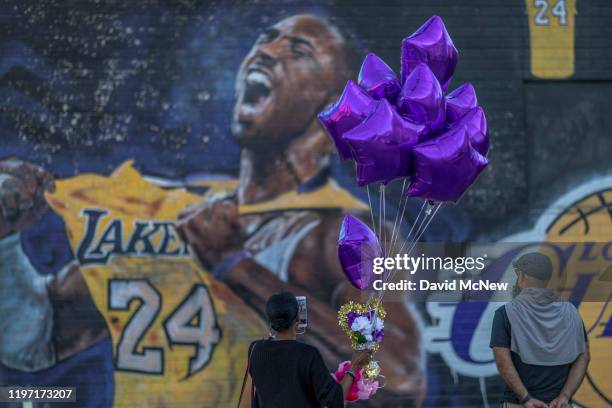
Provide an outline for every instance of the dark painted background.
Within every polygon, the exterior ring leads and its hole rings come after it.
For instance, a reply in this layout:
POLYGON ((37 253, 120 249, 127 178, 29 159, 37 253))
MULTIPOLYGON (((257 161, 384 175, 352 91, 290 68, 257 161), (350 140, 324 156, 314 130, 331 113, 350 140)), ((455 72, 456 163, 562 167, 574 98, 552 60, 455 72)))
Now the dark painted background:
POLYGON ((524 2, 486 1, 455 2, 449 1, 322 2, 318 3, 225 1, 219 2, 175 1, 128 2, 118 1, 39 1, 4 4, 1 18, 0 88, 3 156, 15 155, 35 161, 62 177, 84 171, 108 172, 126 158, 135 157, 143 172, 174 177, 196 172, 235 173, 237 149, 228 130, 235 73, 239 63, 258 34, 260 28, 297 12, 309 11, 327 15, 351 33, 363 52, 373 51, 398 70, 400 41, 434 13, 442 15, 460 53, 460 60, 452 87, 466 81, 473 81, 489 121, 492 143, 489 168, 460 204, 472 217, 481 220, 473 225, 474 234, 503 234, 510 220, 514 229, 523 227, 546 203, 570 185, 610 170, 609 116, 612 110, 607 99, 612 61, 612 7, 605 0, 580 2, 576 19, 575 76, 563 81, 539 81, 530 75, 527 19, 524 2))

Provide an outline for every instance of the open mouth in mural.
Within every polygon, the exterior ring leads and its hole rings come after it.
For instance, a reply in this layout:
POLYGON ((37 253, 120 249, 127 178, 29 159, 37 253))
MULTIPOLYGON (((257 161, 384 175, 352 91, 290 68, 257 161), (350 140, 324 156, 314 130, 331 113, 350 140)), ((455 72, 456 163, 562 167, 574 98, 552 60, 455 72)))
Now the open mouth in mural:
POLYGON ((270 102, 272 90, 272 82, 268 73, 264 70, 256 66, 248 68, 245 80, 241 104, 239 110, 239 119, 242 121, 252 119, 254 116, 262 113, 270 102))

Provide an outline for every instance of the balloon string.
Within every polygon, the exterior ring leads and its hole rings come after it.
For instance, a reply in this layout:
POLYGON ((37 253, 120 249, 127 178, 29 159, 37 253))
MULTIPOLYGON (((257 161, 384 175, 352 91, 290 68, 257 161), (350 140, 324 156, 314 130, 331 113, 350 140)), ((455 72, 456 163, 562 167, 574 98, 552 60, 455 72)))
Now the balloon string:
POLYGON ((401 210, 401 214, 399 218, 399 222, 397 226, 397 231, 395 236, 392 240, 391 246, 392 254, 396 253, 395 250, 397 246, 400 241, 401 232, 401 228, 402 222, 404 218, 405 211, 407 207, 408 202, 408 198, 406 197, 403 204, 403 208, 401 210))
MULTIPOLYGON (((414 249, 431 222, 435 216, 437 212, 441 206, 441 203, 436 204, 432 211, 427 210, 422 222, 421 225, 427 220, 423 228, 420 227, 416 234, 417 234, 411 246, 407 252, 407 256, 411 256, 414 249)), ((400 251, 403 249, 403 245, 400 251)))
POLYGON ((424 201, 421 207, 417 216, 413 222, 410 230, 406 236, 400 249, 398 253, 402 250, 404 245, 410 238, 411 237, 415 227, 417 224, 427 204, 427 201, 424 201))
MULTIPOLYGON (((375 231, 377 230, 374 214, 374 210, 372 205, 372 201, 370 192, 369 185, 366 185, 366 189, 368 198, 368 201, 370 212, 372 224, 372 230, 375 231)), ((372 293, 369 297, 369 301, 372 300, 375 295, 376 291, 375 293, 372 293)))
MULTIPOLYGON (((391 254, 394 247, 394 243, 396 232, 398 226, 397 224, 399 219, 401 220, 400 215, 401 210, 402 206, 402 202, 404 198, 404 194, 406 183, 406 178, 404 178, 403 183, 400 199, 398 204, 392 232, 391 237, 389 249, 391 254)), ((403 217, 403 212, 402 215, 403 217)))
POLYGON ((423 218, 420 223, 420 224, 415 233, 415 239, 410 241, 406 240, 401 247, 398 253, 402 251, 405 245, 409 242, 413 243, 413 247, 419 240, 433 218, 433 217, 441 205, 441 203, 435 204, 430 204, 428 201, 427 205, 427 209, 425 210, 425 214, 423 218), (425 227, 422 226, 425 224, 425 227))
MULTIPOLYGON (((426 205, 427 205, 427 201, 424 201, 421 207, 417 216, 413 222, 411 228, 404 241, 399 251, 395 253, 399 254, 403 248, 405 244, 410 238, 413 232, 416 225, 418 224, 426 205)), ((382 282, 388 282, 389 280, 389 276, 392 274, 387 274, 387 278, 382 280, 384 281, 382 282)), ((407 199, 406 202, 407 204, 407 199)), ((421 223, 422 225, 422 220, 421 223)), ((419 227, 420 229, 420 224, 419 227)))
MULTIPOLYGON (((406 240, 411 236, 413 231, 415 227, 419 221, 427 203, 427 201, 424 201, 414 221, 413 221, 411 229, 406 237, 406 240)), ((393 275, 394 277, 393 271, 389 271, 385 270, 382 281, 387 283, 393 275)), ((380 291, 376 294, 377 296, 377 301, 380 302, 384 294, 384 291, 380 291)), ((404 241, 403 240, 403 245, 397 253, 400 253, 404 246, 407 241, 404 241)))
MULTIPOLYGON (((441 203, 438 203, 432 206, 432 205, 426 202, 429 208, 425 211, 425 215, 419 224, 414 241, 413 240, 412 245, 406 254, 409 256, 411 256, 413 250, 435 216, 441 206, 441 203)), ((392 280, 396 273, 398 269, 394 269, 389 275, 385 281, 388 282, 392 280)), ((379 293, 379 303, 384 295, 384 291, 381 290, 379 293)), ((404 247, 404 245, 408 242, 406 240, 398 252, 400 254, 404 247)), ((416 224, 416 219, 413 227, 413 229, 416 224)), ((421 213, 420 211, 417 220, 421 213)))
POLYGON ((394 238, 397 226, 398 219, 400 214, 402 205, 404 188, 405 188, 406 181, 404 178, 404 181, 402 189, 402 193, 400 197, 394 222, 391 237, 391 242, 392 244, 394 238))
MULTIPOLYGON (((387 219, 386 214, 386 190, 385 185, 381 183, 380 190, 381 190, 382 198, 383 217, 381 221, 381 225, 386 222, 387 219)), ((382 228, 381 230, 382 236, 382 240, 384 247, 383 252, 385 256, 386 256, 388 252, 387 239, 387 228, 382 228)))
POLYGON ((411 248, 409 249, 408 254, 411 254, 412 251, 427 228, 435 216, 437 212, 441 206, 441 203, 437 203, 429 216, 429 218, 426 224, 414 241, 412 244, 411 248))
MULTIPOLYGON (((378 222, 379 220, 378 228, 378 234, 379 242, 381 243, 381 247, 383 247, 381 236, 382 232, 382 220, 383 222, 382 216, 382 212, 383 208, 382 203, 382 199, 383 193, 382 195, 383 190, 379 188, 379 211, 378 222)), ((384 247, 383 250, 384 251, 384 247)), ((383 253, 384 256, 384 252, 383 253)))
POLYGON ((369 185, 366 185, 367 194, 368 196, 368 200, 371 217, 372 223, 372 227, 375 232, 376 230, 376 225, 373 210, 370 194, 369 185))

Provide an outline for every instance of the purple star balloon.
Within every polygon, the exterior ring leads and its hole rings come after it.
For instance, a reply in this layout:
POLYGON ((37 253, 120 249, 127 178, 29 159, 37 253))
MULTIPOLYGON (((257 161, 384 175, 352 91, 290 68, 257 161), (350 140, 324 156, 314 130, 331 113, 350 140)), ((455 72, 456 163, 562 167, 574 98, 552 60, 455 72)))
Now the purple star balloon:
POLYGON ((349 80, 347 83, 341 96, 337 102, 324 111, 318 114, 319 121, 323 124, 335 145, 339 156, 341 160, 346 160, 352 157, 349 146, 342 139, 342 135, 362 122, 372 111, 375 107, 376 101, 373 99, 353 81, 349 80))
POLYGON ((472 109, 461 118, 457 124, 465 126, 467 131, 470 142, 473 148, 477 150, 481 155, 486 156, 489 148, 489 137, 487 123, 483 109, 480 107, 476 107, 472 109))
POLYGON ((412 35, 404 39, 402 45, 401 68, 401 78, 403 83, 415 67, 420 63, 426 63, 431 69, 439 81, 445 92, 452 78, 457 61, 457 51, 446 29, 442 20, 439 16, 433 16, 412 35))
POLYGON ((415 123, 425 125, 426 129, 426 133, 439 131, 445 126, 446 108, 446 101, 442 90, 438 81, 426 64, 422 63, 414 67, 414 68, 404 83, 398 99, 397 104, 399 111, 404 114, 415 123))
POLYGON ((414 196, 441 202, 450 201, 457 202, 467 189, 476 179, 480 173, 488 164, 487 159, 471 146, 466 127, 462 125, 454 127, 440 136, 422 143, 413 148, 413 160, 414 174, 406 195, 413 197, 414 196))
POLYGON ((361 67, 358 78, 358 84, 370 94, 373 98, 378 99, 385 98, 394 104, 401 87, 400 83, 394 71, 381 59, 373 53, 368 53, 361 67))
POLYGON ((358 184, 363 185, 374 182, 387 183, 393 179, 410 176, 411 182, 406 194, 436 201, 457 201, 488 164, 486 157, 489 147, 489 137, 486 119, 483 110, 479 107, 474 87, 469 83, 463 84, 445 97, 445 93, 452 79, 457 61, 458 54, 440 16, 433 16, 413 34, 402 41, 400 82, 390 66, 373 53, 368 54, 362 64, 357 84, 349 80, 339 101, 317 116, 334 142, 341 159, 355 158, 358 184))
POLYGON ((369 288, 374 279, 373 269, 374 265, 374 258, 382 257, 382 249, 377 237, 371 229, 364 223, 350 214, 346 215, 342 223, 338 243, 338 255, 341 266, 346 277, 352 285, 361 290, 369 288))
POLYGON ((387 183, 394 179, 408 176, 411 152, 412 147, 418 143, 420 134, 424 131, 424 127, 403 119, 386 99, 381 99, 373 113, 361 124, 344 134, 343 138, 351 148, 356 163, 357 173, 357 184, 363 185, 375 182, 387 183))
POLYGON ((469 111, 477 106, 477 99, 475 89, 471 83, 465 83, 446 96, 447 105, 446 116, 448 122, 451 123, 456 122, 469 111))

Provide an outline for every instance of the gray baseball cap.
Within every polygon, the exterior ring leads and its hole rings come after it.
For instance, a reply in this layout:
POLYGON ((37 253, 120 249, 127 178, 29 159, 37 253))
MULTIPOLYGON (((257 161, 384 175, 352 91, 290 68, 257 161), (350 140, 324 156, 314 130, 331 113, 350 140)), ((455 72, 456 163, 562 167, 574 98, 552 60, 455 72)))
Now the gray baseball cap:
POLYGON ((547 281, 552 277, 552 264, 548 256, 545 255, 538 252, 533 252, 522 255, 518 260, 513 262, 513 267, 518 271, 525 273, 525 274, 537 279, 547 281))

